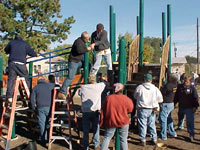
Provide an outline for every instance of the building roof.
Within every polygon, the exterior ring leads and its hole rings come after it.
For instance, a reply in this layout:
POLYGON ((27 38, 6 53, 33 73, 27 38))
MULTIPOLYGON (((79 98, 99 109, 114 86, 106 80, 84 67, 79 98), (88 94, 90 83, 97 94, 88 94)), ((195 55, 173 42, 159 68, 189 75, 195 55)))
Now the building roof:
POLYGON ((187 61, 185 57, 173 57, 171 63, 174 64, 183 64, 187 63, 187 61))

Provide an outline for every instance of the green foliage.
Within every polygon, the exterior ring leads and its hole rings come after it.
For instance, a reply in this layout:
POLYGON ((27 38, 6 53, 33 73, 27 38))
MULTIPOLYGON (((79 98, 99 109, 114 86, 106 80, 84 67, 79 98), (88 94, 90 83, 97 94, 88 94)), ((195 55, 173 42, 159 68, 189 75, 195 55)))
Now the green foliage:
MULTIPOLYGON (((161 53, 160 47, 161 39, 159 38, 149 37, 145 37, 144 40, 143 58, 143 61, 146 62, 155 63, 159 63, 162 52, 161 53)), ((118 40, 118 44, 120 39, 123 35, 125 37, 126 41, 127 48, 126 49, 127 60, 128 62, 129 55, 128 50, 129 52, 129 43, 130 45, 133 39, 133 35, 130 33, 126 32, 124 35, 120 34, 119 33, 118 40)))
MULTIPOLYGON (((152 63, 156 63, 154 64, 159 63, 160 63, 160 59, 162 55, 162 51, 160 49, 160 43, 162 42, 160 38, 150 37, 145 37, 144 40, 144 48, 146 44, 147 45, 153 49, 150 50, 153 50, 152 56, 150 62, 152 63)), ((143 55, 148 55, 147 53, 143 55)))
POLYGON ((61 42, 66 39, 70 32, 71 26, 75 21, 73 16, 65 18, 63 22, 56 20, 62 18, 60 14, 60 1, 58 0, 20 0, 5 0, 0 2, 0 32, 1 30, 0 39, 0 49, 2 50, 8 42, 9 40, 13 39, 16 34, 17 34, 30 44, 36 51, 44 50, 45 51, 50 43, 56 41, 61 42))
POLYGON ((189 64, 193 63, 197 63, 197 58, 192 56, 187 55, 186 57, 185 57, 187 61, 189 64))
POLYGON ((152 60, 153 55, 154 51, 154 50, 151 46, 146 44, 145 46, 144 44, 143 51, 143 55, 144 53, 143 58, 143 62, 151 62, 152 60))

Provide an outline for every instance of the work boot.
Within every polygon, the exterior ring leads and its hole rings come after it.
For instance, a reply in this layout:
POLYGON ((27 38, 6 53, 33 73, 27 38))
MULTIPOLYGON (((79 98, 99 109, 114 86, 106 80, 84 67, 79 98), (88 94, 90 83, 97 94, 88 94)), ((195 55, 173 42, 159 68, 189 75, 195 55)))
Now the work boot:
POLYGON ((64 93, 59 92, 58 95, 58 99, 66 99, 66 97, 64 93))

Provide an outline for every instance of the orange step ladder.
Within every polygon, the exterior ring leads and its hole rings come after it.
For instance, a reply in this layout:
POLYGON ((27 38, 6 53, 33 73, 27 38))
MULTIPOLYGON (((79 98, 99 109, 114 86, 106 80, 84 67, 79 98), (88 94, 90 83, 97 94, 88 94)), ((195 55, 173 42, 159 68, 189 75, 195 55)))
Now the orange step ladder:
POLYGON ((72 150, 71 132, 71 119, 69 103, 68 102, 70 97, 68 94, 67 100, 65 99, 56 99, 57 97, 57 90, 60 88, 56 87, 55 87, 53 91, 53 97, 52 101, 51 116, 50 122, 49 137, 49 142, 48 149, 51 149, 51 144, 56 140, 63 140, 69 145, 69 149, 72 150), (64 128, 68 128, 69 130, 69 135, 68 137, 64 135, 53 135, 53 128, 56 128, 54 127, 64 128), (58 122, 56 123, 57 118, 55 117, 59 118, 59 115, 65 115, 65 116, 69 122, 65 124, 66 123, 58 122), (59 103, 65 103, 66 101, 66 108, 63 110, 56 110, 56 104, 59 103), (55 116, 56 114, 56 117, 55 116))
POLYGON ((13 93, 12 102, 10 102, 6 100, 3 101, 3 107, 1 115, 0 126, 0 141, 6 142, 5 143, 5 150, 9 150, 9 148, 11 140, 12 131, 13 127, 13 123, 16 109, 16 107, 18 92, 19 88, 23 89, 26 96, 28 99, 30 96, 30 92, 24 77, 17 77, 16 81, 15 79, 14 89, 13 93), (3 135, 3 130, 7 130, 6 135, 3 135))

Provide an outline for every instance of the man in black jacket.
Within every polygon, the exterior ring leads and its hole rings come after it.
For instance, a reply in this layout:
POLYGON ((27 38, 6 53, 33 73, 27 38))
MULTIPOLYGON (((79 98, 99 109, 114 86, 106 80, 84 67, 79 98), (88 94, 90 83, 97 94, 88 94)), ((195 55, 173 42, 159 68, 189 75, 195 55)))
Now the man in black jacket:
POLYGON ((189 133, 191 142, 193 142, 194 138, 194 115, 196 111, 199 106, 199 104, 198 100, 199 100, 198 96, 197 91, 194 86, 191 85, 191 79, 193 79, 189 76, 185 76, 184 79, 184 83, 178 86, 175 96, 174 100, 175 106, 177 102, 178 103, 179 103, 179 124, 181 124, 181 122, 180 121, 183 120, 184 116, 186 115, 187 128, 189 133))
POLYGON ((11 40, 5 48, 6 55, 7 54, 9 54, 8 65, 8 79, 6 97, 10 103, 11 101, 12 103, 13 90, 14 82, 17 76, 24 77, 26 78, 26 81, 29 86, 28 77, 28 72, 26 68, 26 57, 27 55, 35 57, 39 56, 39 54, 36 54, 29 44, 25 42, 22 38, 18 37, 17 37, 13 40, 11 40))
POLYGON ((51 106, 52 98, 52 91, 55 86, 55 84, 54 83, 46 82, 43 77, 41 77, 38 79, 38 83, 33 89, 31 95, 31 105, 33 110, 37 110, 37 115, 38 121, 40 128, 40 136, 42 144, 46 144, 46 143, 48 140, 47 134, 49 122, 51 106))
POLYGON ((112 60, 111 56, 110 43, 108 42, 107 33, 104 29, 104 28, 103 24, 99 23, 101 24, 97 24, 96 29, 96 31, 92 33, 91 40, 91 42, 95 44, 94 50, 95 49, 97 51, 96 56, 96 60, 94 65, 91 71, 93 73, 97 74, 98 71, 100 66, 101 66, 102 57, 103 57, 107 65, 107 69, 110 70, 112 70, 112 60))
POLYGON ((66 99, 66 91, 68 87, 71 83, 79 67, 80 68, 82 65, 82 61, 84 57, 84 53, 93 49, 94 48, 94 44, 91 44, 88 48, 86 45, 90 37, 88 33, 89 32, 83 32, 79 38, 75 40, 72 46, 72 49, 69 57, 68 66, 68 75, 61 88, 58 94, 58 98, 61 99, 66 99))

